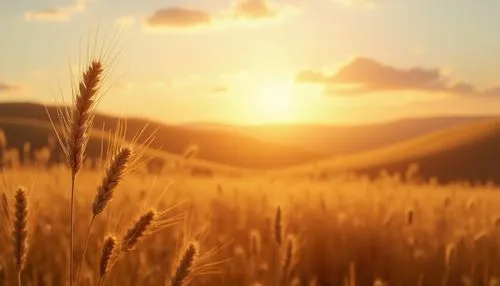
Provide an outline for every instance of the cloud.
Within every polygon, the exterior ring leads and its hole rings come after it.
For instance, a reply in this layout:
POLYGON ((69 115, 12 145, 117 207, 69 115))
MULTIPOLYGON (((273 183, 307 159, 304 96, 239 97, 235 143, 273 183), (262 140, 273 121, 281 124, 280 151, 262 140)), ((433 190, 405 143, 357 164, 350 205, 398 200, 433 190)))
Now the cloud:
POLYGON ((494 86, 485 89, 481 91, 481 94, 487 96, 500 96, 500 86, 494 86))
POLYGON ((272 18, 276 17, 279 13, 279 7, 265 0, 242 0, 235 3, 233 7, 233 14, 235 18, 255 19, 272 18))
POLYGON ((174 27, 179 28, 208 25, 211 23, 211 16, 207 12, 200 10, 186 8, 176 7, 167 8, 158 10, 145 21, 148 26, 155 27, 161 26, 164 27, 174 27))
POLYGON ((343 66, 336 72, 332 74, 328 74, 309 69, 301 71, 296 75, 296 82, 320 85, 324 87, 324 94, 329 95, 336 95, 343 96, 368 94, 382 92, 393 92, 412 91, 432 93, 447 93, 465 95, 500 95, 500 87, 483 89, 466 82, 452 80, 437 69, 414 68, 406 69, 397 68, 387 65, 382 64, 372 59, 360 57, 353 60, 343 66))
POLYGON ((217 86, 213 86, 211 90, 212 93, 219 94, 226 93, 230 90, 229 89, 227 86, 219 85, 217 86))
POLYGON ((38 22, 57 22, 68 21, 71 17, 74 14, 82 12, 85 10, 87 2, 86 0, 77 0, 71 4, 40 10, 32 11, 28 11, 24 13, 24 19, 29 22, 33 21, 38 22))
POLYGON ((23 88, 19 85, 17 85, 15 84, 9 83, 2 81, 0 81, 0 93, 9 92, 16 92, 21 90, 23 88))
POLYGON ((269 0, 235 0, 229 9, 213 12, 197 9, 174 6, 161 9, 156 11, 144 21, 145 27, 151 30, 183 31, 204 28, 225 28, 246 25, 255 26, 271 20, 277 20, 291 14, 290 12, 295 11, 291 6, 279 5, 269 0))

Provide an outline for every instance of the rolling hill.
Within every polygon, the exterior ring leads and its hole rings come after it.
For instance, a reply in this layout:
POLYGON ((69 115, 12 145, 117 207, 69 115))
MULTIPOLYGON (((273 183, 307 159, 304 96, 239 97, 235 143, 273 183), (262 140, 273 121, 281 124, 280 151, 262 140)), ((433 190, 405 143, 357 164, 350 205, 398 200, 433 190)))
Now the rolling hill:
POLYGON ((242 126, 236 128, 230 125, 210 124, 193 124, 185 126, 193 130, 223 130, 250 136, 261 141, 289 145, 314 152, 319 152, 334 157, 351 153, 373 150, 411 139, 434 132, 466 124, 496 118, 483 116, 470 117, 458 116, 436 117, 400 120, 392 122, 375 124, 351 126, 319 125, 276 125, 242 126))
POLYGON ((489 180, 500 184, 500 120, 485 120, 439 131, 397 144, 375 150, 340 157, 329 160, 319 161, 311 165, 304 165, 287 169, 286 174, 305 174, 315 170, 325 175, 343 172, 351 172, 365 174, 372 176, 376 175, 383 169, 391 173, 404 173, 411 164, 415 163, 419 165, 419 175, 424 179, 435 177, 440 182, 447 182, 464 180, 485 182, 489 180))
MULTIPOLYGON (((17 148, 20 152, 21 160, 24 160, 24 155, 19 146, 25 143, 21 142, 29 142, 31 150, 31 159, 34 159, 34 155, 39 149, 48 145, 48 137, 53 135, 53 128, 51 124, 43 121, 31 119, 5 118, 0 117, 0 129, 6 133, 8 138, 8 148, 17 148)), ((182 155, 168 153, 163 151, 152 148, 146 148, 145 155, 152 159, 149 166, 155 168, 159 164, 183 162, 183 166, 191 170, 195 170, 212 174, 237 175, 252 174, 252 170, 217 163, 197 158, 192 158, 188 160, 184 160, 182 155)), ((106 145, 109 141, 108 133, 98 130, 93 130, 87 149, 87 158, 95 159, 100 157, 100 150, 102 144, 106 145)), ((54 158, 59 164, 65 161, 59 145, 56 145, 57 151, 54 158)))
MULTIPOLYGON (((231 171, 268 170, 288 174, 309 174, 313 170, 326 174, 345 172, 356 172, 375 176, 382 168, 390 172, 405 172, 410 164, 418 162, 422 178, 436 177, 443 182, 459 180, 485 181, 490 179, 500 183, 500 139, 500 120, 487 117, 437 117, 435 118, 404 120, 385 124, 343 127, 337 126, 304 125, 300 126, 250 126, 238 127, 219 125, 191 125, 175 126, 134 118, 127 118, 127 134, 130 138, 148 124, 148 131, 156 130, 156 139, 148 152, 152 156, 166 160, 179 160, 180 156, 190 144, 198 144, 200 151, 196 159, 189 162, 194 167, 231 171)), ((30 142, 34 150, 47 144, 47 139, 53 132, 44 106, 30 103, 1 103, 0 108, 0 128, 4 130, 8 138, 9 146, 19 148, 26 142, 30 142)), ((89 144, 89 157, 98 157, 104 130, 113 130, 119 119, 115 117, 99 114, 95 118, 95 136, 89 144)), ((56 107, 47 107, 52 117, 56 118, 56 107)))
MULTIPOLYGON (((279 168, 326 157, 319 152, 312 152, 293 146, 292 147, 282 144, 264 142, 247 135, 225 131, 191 130, 176 126, 167 125, 141 119, 127 118, 127 134, 130 139, 147 124, 149 131, 156 130, 155 142, 150 146, 156 150, 173 154, 182 154, 189 145, 196 144, 199 148, 198 158, 209 161, 235 167, 259 169, 266 168, 279 168)), ((28 103, 1 103, 0 108, 0 128, 4 129, 10 146, 20 148, 26 142, 30 142, 33 148, 38 148, 47 144, 48 135, 53 135, 45 107, 41 105, 28 103)), ((94 125, 97 130, 113 130, 118 122, 118 118, 101 114, 97 114, 94 125)), ((96 156, 100 153, 100 140, 89 145, 89 156, 96 156)), ((47 108, 52 118, 57 118, 56 107, 51 106, 47 108)))

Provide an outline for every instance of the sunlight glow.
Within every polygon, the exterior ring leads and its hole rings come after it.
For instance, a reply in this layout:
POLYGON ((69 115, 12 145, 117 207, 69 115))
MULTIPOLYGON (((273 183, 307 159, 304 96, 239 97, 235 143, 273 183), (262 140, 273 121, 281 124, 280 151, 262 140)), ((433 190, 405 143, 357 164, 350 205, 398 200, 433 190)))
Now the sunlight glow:
POLYGON ((293 119, 293 85, 285 82, 286 83, 266 83, 256 89, 254 103, 254 117, 261 122, 285 122, 293 119))

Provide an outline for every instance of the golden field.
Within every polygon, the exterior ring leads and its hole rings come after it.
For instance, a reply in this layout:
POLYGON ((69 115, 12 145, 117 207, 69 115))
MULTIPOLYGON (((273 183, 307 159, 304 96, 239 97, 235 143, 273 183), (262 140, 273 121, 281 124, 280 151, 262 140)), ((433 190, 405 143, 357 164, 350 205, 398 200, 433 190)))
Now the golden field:
POLYGON ((4 28, 0 70, 0 286, 500 286, 500 66, 498 34, 500 1, 448 1, 306 0, 186 0, 154 1, 28 0, 1 5, 0 22, 4 28))
MULTIPOLYGON (((97 285, 99 258, 105 234, 122 235, 130 223, 143 211, 153 207, 158 211, 169 209, 168 217, 183 216, 177 223, 144 237, 134 250, 125 254, 113 267, 105 281, 105 285, 166 285, 170 280, 180 253, 187 242, 197 240, 200 246, 200 264, 189 285, 457 285, 497 285, 500 272, 497 266, 500 261, 500 198, 495 187, 458 184, 443 186, 385 175, 373 180, 361 177, 341 176, 329 180, 299 179, 289 177, 273 178, 270 174, 247 177, 194 177, 180 171, 155 176, 143 173, 128 176, 117 188, 109 207, 97 218, 90 235, 89 245, 83 265, 81 285, 97 285), (277 247, 275 229, 275 213, 278 206, 282 209, 282 245, 277 247), (291 256, 287 257, 289 237, 293 239, 291 256), (288 260, 288 279, 283 279, 283 268, 288 260)), ((23 285, 66 285, 68 276, 69 202, 70 175, 67 169, 61 167, 48 170, 33 168, 6 170, 4 191, 10 199, 19 185, 25 186, 29 195, 28 255, 22 277, 23 285)), ((76 233, 75 262, 79 265, 85 236, 92 214, 92 201, 101 178, 98 172, 84 170, 77 176, 75 225, 76 233)), ((15 271, 9 231, 2 227, 0 255, 0 285, 15 285, 15 271)))

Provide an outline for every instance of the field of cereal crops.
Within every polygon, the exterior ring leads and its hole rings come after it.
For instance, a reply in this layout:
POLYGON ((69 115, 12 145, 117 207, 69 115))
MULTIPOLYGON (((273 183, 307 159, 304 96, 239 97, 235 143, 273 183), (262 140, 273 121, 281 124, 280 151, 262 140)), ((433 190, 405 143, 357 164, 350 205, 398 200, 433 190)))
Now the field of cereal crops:
MULTIPOLYGON (((272 180, 265 177, 231 178, 226 177, 198 178, 179 173, 160 176, 140 174, 126 178, 117 189, 109 208, 98 218, 90 236, 89 244, 82 270, 81 285, 97 285, 100 255, 106 235, 123 236, 129 224, 142 213, 151 208, 160 211, 168 209, 167 217, 173 218, 182 215, 182 219, 142 238, 134 249, 123 255, 109 271, 105 282, 109 285, 163 285, 171 279, 182 251, 193 240, 199 244, 199 264, 190 279, 190 285, 497 285, 500 241, 500 198, 495 187, 488 186, 452 185, 444 186, 414 181, 403 182, 396 177, 384 176, 371 180, 361 177, 344 176, 325 181, 287 178, 272 180), (278 206, 281 211, 280 226, 277 230, 276 215, 278 206), (282 235, 278 242, 277 231, 282 235)), ((24 185, 29 195, 29 249, 22 277, 24 285, 65 285, 68 275, 68 176, 66 168, 56 168, 51 170, 20 169, 6 172, 4 192, 11 201, 17 186, 24 185)), ((92 214, 92 199, 101 176, 95 172, 83 171, 79 178, 81 183, 76 190, 76 261, 80 261, 84 239, 92 214)), ((10 232, 2 227, 2 237, 0 281, 5 285, 14 285, 14 260, 10 245, 10 232)))

